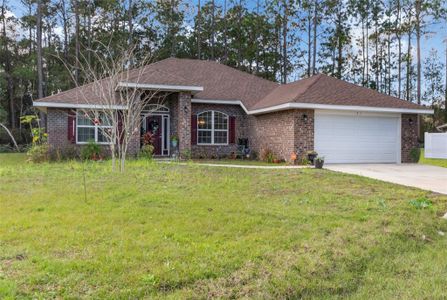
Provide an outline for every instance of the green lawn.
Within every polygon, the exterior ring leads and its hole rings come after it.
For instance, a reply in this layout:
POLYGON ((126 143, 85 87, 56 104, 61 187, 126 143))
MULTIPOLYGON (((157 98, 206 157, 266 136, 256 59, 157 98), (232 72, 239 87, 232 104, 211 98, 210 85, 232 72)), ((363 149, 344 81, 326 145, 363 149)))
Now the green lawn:
POLYGON ((447 211, 447 196, 381 182, 360 177, 313 169, 263 170, 203 167, 195 165, 162 164, 139 161, 129 162, 125 175, 110 173, 109 163, 90 163, 85 165, 86 199, 83 187, 83 164, 74 162, 31 165, 18 155, 2 154, 0 158, 0 299, 96 298, 111 299, 164 298, 246 298, 405 299, 438 299, 447 297, 447 221, 439 217, 447 211), (428 209, 416 209, 409 202, 418 198, 426 198, 434 204, 428 209))
POLYGON ((443 167, 447 168, 447 159, 435 159, 425 158, 424 153, 424 149, 421 149, 421 151, 419 163, 443 167))

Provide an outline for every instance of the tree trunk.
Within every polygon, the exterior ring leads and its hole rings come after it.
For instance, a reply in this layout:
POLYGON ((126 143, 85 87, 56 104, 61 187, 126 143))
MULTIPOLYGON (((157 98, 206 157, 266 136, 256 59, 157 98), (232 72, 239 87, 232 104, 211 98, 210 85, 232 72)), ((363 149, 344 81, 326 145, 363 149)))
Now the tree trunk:
POLYGON ((211 47, 210 52, 211 56, 211 60, 214 60, 215 58, 214 47, 215 49, 215 4, 214 0, 212 0, 212 4, 211 2, 212 7, 211 26, 211 47))
POLYGON ((76 85, 80 84, 79 83, 80 77, 80 42, 79 38, 80 32, 80 22, 79 9, 79 5, 78 0, 74 0, 75 20, 75 77, 76 85))
POLYGON ((379 85, 380 87, 379 80, 379 61, 378 44, 379 40, 378 29, 378 23, 376 19, 375 24, 375 68, 375 76, 376 86, 376 90, 379 90, 379 85))
POLYGON ((308 27, 307 32, 308 30, 308 53, 307 72, 307 77, 310 77, 312 73, 311 69, 312 65, 312 43, 311 39, 312 39, 311 33, 312 29, 312 19, 310 10, 309 8, 308 21, 308 27))
MULTIPOLYGON (((238 42, 238 49, 237 53, 238 57, 238 66, 239 68, 242 64, 243 57, 242 56, 242 44, 241 37, 239 37, 238 42)), ((239 32, 242 32, 242 0, 240 0, 239 3, 239 9, 238 20, 239 32)))
POLYGON ((68 61, 68 20, 66 8, 65 0, 61 0, 61 8, 60 6, 61 11, 61 15, 63 24, 64 42, 64 48, 63 53, 65 62, 67 63, 68 61))
POLYGON ((224 0, 224 13, 223 11, 224 19, 224 34, 223 32, 224 38, 224 61, 226 62, 228 58, 228 53, 227 36, 227 0, 224 0))
POLYGON ((170 28, 171 46, 171 57, 175 57, 176 53, 176 34, 174 28, 174 15, 176 6, 175 4, 175 0, 171 0, 171 9, 170 24, 170 28))
POLYGON ((415 5, 416 18, 416 22, 415 24, 416 28, 417 56, 417 103, 421 105, 421 52, 420 54, 421 49, 420 46, 421 32, 420 28, 421 24, 421 10, 422 0, 416 0, 415 5))
POLYGON ((397 22, 396 37, 398 41, 398 90, 397 95, 398 93, 398 98, 401 98, 401 86, 402 74, 401 70, 402 66, 401 67, 402 61, 402 51, 401 30, 401 11, 400 0, 397 0, 397 22))
POLYGON ((129 5, 128 16, 129 41, 129 45, 133 45, 133 13, 132 9, 133 3, 132 5, 132 0, 129 0, 128 5, 129 5))
POLYGON ((198 6, 197 4, 198 9, 197 16, 197 23, 196 27, 197 35, 197 57, 200 61, 201 57, 201 4, 200 0, 198 0, 198 6))
POLYGON ((411 36, 412 34, 411 27, 408 32, 408 36, 407 55, 407 61, 406 88, 406 99, 407 101, 411 101, 411 62, 412 64, 411 57, 411 36))
POLYGON ((93 38, 92 33, 92 15, 94 10, 94 6, 89 2, 87 8, 88 6, 87 15, 87 38, 88 36, 87 46, 89 50, 87 53, 87 60, 89 65, 91 65, 92 41, 93 38))
POLYGON ((446 54, 445 61, 445 87, 444 93, 445 91, 444 111, 444 122, 447 122, 447 38, 445 41, 446 47, 445 56, 446 54))
POLYGON ((368 87, 370 86, 369 81, 369 1, 367 1, 366 9, 367 13, 366 20, 366 47, 365 45, 366 51, 366 86, 368 87))
POLYGON ((37 74, 38 80, 37 87, 38 99, 43 98, 43 72, 42 49, 42 0, 38 0, 37 3, 36 29, 37 30, 36 34, 37 42, 36 40, 37 50, 37 74))
POLYGON ((14 101, 14 88, 13 90, 14 85, 11 72, 12 67, 11 66, 11 62, 10 53, 8 47, 8 42, 6 31, 7 24, 6 19, 6 5, 5 0, 3 0, 1 9, 2 23, 2 31, 3 47, 5 64, 4 69, 7 81, 7 92, 9 107, 9 112, 10 122, 11 128, 16 128, 16 115, 14 101))
POLYGON ((316 74, 316 65, 317 47, 317 36, 318 16, 318 11, 317 13, 318 7, 318 0, 314 0, 314 7, 313 26, 313 46, 312 65, 312 75, 316 74))
POLYGON ((366 84, 366 60, 365 41, 365 30, 364 19, 362 16, 362 22, 361 20, 362 26, 362 48, 362 85, 365 86, 366 84))
POLYGON ((288 63, 287 54, 287 44, 288 24, 288 9, 287 5, 286 0, 284 0, 283 3, 284 7, 283 26, 283 44, 282 51, 283 56, 282 77, 282 82, 283 84, 287 83, 287 61, 288 63))
POLYGON ((260 5, 259 0, 257 0, 256 5, 256 17, 255 36, 256 42, 255 40, 256 51, 255 56, 256 70, 256 74, 259 74, 259 42, 260 44, 259 37, 259 20, 260 14, 259 16, 260 5))
POLYGON ((14 145, 14 146, 19 153, 19 148, 16 142, 16 141, 10 131, 6 126, 1 123, 0 122, 0 127, 1 127, 7 132, 11 139, 14 145))

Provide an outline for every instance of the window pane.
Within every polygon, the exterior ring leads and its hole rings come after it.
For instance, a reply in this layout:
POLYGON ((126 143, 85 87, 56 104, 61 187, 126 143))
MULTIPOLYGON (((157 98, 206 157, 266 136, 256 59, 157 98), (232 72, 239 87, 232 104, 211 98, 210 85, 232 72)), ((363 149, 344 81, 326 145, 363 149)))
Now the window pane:
POLYGON ((211 142, 211 131, 205 131, 199 130, 198 133, 198 143, 201 144, 210 144, 211 142))
POLYGON ((84 114, 80 113, 78 115, 78 125, 87 125, 89 126, 94 125, 90 118, 85 116, 84 114))
POLYGON ((199 130, 200 129, 212 129, 212 112, 205 112, 198 115, 198 119, 197 121, 199 130))
POLYGON ((108 135, 110 138, 110 134, 112 129, 110 128, 98 128, 98 142, 103 142, 107 143, 109 142, 108 135), (105 134, 102 132, 106 131, 106 133, 105 134))
POLYGON ((87 128, 79 127, 77 128, 78 138, 78 142, 87 142, 90 140, 94 140, 95 138, 95 129, 93 128, 87 128))
POLYGON ((99 115, 100 124, 98 125, 109 126, 111 125, 111 123, 108 116, 105 114, 101 112, 99 115))
POLYGON ((227 131, 215 131, 214 134, 214 143, 219 144, 226 144, 227 142, 227 131))
POLYGON ((217 129, 225 129, 225 131, 228 127, 228 118, 225 114, 218 112, 214 112, 214 128, 217 129))

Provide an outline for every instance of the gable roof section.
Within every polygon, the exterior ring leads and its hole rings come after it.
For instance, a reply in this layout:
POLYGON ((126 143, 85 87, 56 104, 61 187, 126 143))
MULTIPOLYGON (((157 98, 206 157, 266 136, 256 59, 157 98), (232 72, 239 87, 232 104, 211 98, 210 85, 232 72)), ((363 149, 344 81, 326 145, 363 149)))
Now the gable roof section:
POLYGON ((203 91, 197 93, 194 97, 199 99, 222 100, 226 100, 230 101, 239 100, 248 108, 251 107, 279 85, 273 82, 248 73, 237 70, 233 68, 216 62, 210 61, 187 59, 169 58, 150 65, 146 71, 152 72, 153 69, 161 69, 171 74, 175 74, 187 80, 188 85, 195 86, 203 86, 203 91))
POLYGON ((279 86, 251 108, 253 110, 261 109, 288 103, 295 103, 346 106, 358 106, 384 108, 407 109, 428 109, 422 106, 378 92, 369 88, 363 87, 332 77, 323 74, 319 74, 311 77, 287 84, 279 86))

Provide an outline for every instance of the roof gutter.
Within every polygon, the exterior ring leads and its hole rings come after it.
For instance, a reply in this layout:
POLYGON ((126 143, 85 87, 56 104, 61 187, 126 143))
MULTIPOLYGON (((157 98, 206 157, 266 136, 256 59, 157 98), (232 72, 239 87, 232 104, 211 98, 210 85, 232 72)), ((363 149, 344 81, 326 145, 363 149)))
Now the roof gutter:
POLYGON ((361 106, 339 105, 318 104, 310 103, 285 103, 282 104, 265 108, 250 110, 247 114, 253 115, 273 112, 291 109, 310 109, 333 110, 353 111, 372 112, 395 113, 423 114, 434 114, 434 110, 428 109, 415 109, 395 108, 379 107, 361 106))
POLYGON ((252 110, 248 110, 240 100, 223 100, 201 99, 192 99, 191 102, 194 103, 213 104, 236 105, 240 105, 243 109, 248 115, 253 115, 273 112, 286 110, 293 109, 311 109, 332 110, 355 111, 372 112, 395 113, 427 114, 433 114, 435 110, 427 109, 414 109, 392 108, 361 106, 335 105, 320 104, 308 103, 286 103, 278 105, 265 108, 252 110))
POLYGON ((137 88, 150 90, 165 91, 177 91, 175 92, 184 91, 188 91, 192 92, 192 94, 203 91, 205 89, 201 86, 194 86, 172 85, 168 85, 150 84, 146 84, 127 82, 119 82, 117 86, 117 88, 137 88))
POLYGON ((75 104, 65 103, 43 102, 33 101, 33 106, 38 107, 42 107, 61 108, 65 108, 86 109, 104 109, 119 110, 123 110, 127 109, 127 107, 123 105, 108 105, 86 104, 75 104))

